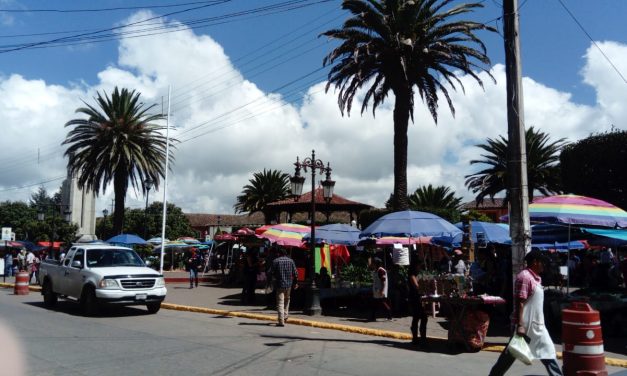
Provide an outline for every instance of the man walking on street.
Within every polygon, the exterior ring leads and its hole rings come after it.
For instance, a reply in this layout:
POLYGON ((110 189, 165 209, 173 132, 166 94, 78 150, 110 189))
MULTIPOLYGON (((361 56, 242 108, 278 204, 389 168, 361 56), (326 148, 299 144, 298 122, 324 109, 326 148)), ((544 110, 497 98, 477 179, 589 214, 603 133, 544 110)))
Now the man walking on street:
POLYGON ((283 327, 288 318, 289 314, 290 293, 293 285, 294 289, 299 287, 296 282, 298 276, 294 261, 287 256, 287 252, 283 247, 278 250, 279 256, 272 263, 270 273, 275 283, 274 288, 276 294, 276 298, 278 317, 278 322, 276 326, 283 327))
MULTIPOLYGON (((540 275, 544 268, 545 258, 540 251, 535 250, 528 253, 525 257, 527 267, 517 275, 514 287, 514 311, 512 315, 512 320, 515 327, 515 334, 527 337, 529 341, 529 347, 534 358, 541 360, 550 376, 558 376, 562 375, 556 356, 555 347, 544 323, 543 304, 544 298, 540 275)), ((503 376, 516 359, 509 353, 506 346, 491 371, 489 376, 503 376)))

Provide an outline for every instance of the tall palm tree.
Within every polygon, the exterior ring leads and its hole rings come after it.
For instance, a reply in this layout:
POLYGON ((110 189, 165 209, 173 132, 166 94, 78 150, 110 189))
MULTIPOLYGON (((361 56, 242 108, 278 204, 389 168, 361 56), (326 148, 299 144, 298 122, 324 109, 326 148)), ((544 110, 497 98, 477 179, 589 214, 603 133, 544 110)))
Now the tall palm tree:
POLYGON ((125 206, 125 198, 129 184, 135 189, 145 192, 144 181, 148 178, 152 179, 155 189, 159 188, 160 179, 165 174, 166 138, 161 132, 166 127, 153 123, 164 118, 161 114, 148 114, 155 105, 146 107, 140 100, 140 93, 126 89, 120 90, 116 87, 110 97, 105 93, 96 96, 97 107, 85 103, 86 107, 78 108, 75 112, 88 116, 67 121, 65 127, 74 126, 68 133, 63 145, 69 145, 65 153, 68 158, 68 168, 70 173, 76 177, 80 188, 85 188, 97 194, 104 191, 109 183, 113 182, 115 199, 115 210, 113 214, 113 232, 118 235, 123 229, 125 206))
POLYGON ((473 69, 487 72, 490 62, 484 45, 475 34, 476 30, 492 29, 483 24, 459 19, 465 14, 483 6, 479 3, 463 4, 444 10, 453 0, 343 0, 342 7, 352 13, 341 29, 334 29, 321 34, 342 42, 324 58, 323 65, 334 64, 328 75, 327 92, 332 85, 339 90, 338 103, 341 113, 350 114, 353 100, 359 89, 367 87, 361 109, 362 115, 372 101, 373 114, 390 93, 394 93, 394 198, 393 209, 404 210, 408 208, 407 193, 407 134, 409 119, 413 117, 415 87, 437 124, 439 94, 444 96, 453 115, 455 110, 448 91, 464 85, 456 75, 462 73, 471 76, 482 86, 482 81, 473 69))
MULTIPOLYGON (((562 149, 567 143, 564 138, 551 142, 548 134, 538 130, 532 126, 525 131, 529 203, 533 200, 534 190, 544 195, 554 194, 563 192, 560 177, 559 157, 562 149)), ((488 138, 485 144, 475 145, 485 151, 480 160, 471 160, 469 164, 480 164, 487 165, 486 168, 473 174, 465 176, 466 180, 465 186, 476 194, 476 202, 481 203, 486 196, 493 199, 495 195, 507 189, 508 170, 507 166, 509 141, 504 136, 494 139, 488 138)), ((508 202, 509 198, 506 193, 505 201, 508 202)))
POLYGON ((418 187, 414 193, 408 197, 409 205, 411 209, 417 210, 421 208, 438 208, 448 210, 454 210, 458 209, 462 202, 462 198, 458 197, 455 197, 455 192, 451 191, 450 187, 442 186, 433 187, 430 183, 428 186, 424 186, 418 187))
POLYGON ((247 212, 251 214, 258 211, 263 213, 265 223, 268 224, 272 221, 272 212, 267 208, 267 204, 276 201, 287 198, 290 192, 290 175, 278 170, 268 170, 264 169, 263 172, 258 172, 253 174, 253 178, 249 180, 249 184, 245 185, 241 195, 237 196, 237 201, 234 207, 237 213, 247 212))

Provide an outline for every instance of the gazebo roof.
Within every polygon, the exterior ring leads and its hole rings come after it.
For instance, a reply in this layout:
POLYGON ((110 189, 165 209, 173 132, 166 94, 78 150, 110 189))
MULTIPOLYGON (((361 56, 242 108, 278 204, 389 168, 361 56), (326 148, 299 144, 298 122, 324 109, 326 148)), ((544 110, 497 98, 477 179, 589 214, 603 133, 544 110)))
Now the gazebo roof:
MULTIPOLYGON (((336 211, 358 212, 362 210, 372 208, 372 206, 365 204, 349 200, 334 193, 329 203, 326 202, 323 195, 323 188, 320 187, 315 189, 315 202, 317 207, 322 211, 336 211)), ((280 200, 271 203, 267 205, 278 211, 297 212, 309 212, 311 205, 312 192, 310 191, 300 196, 298 200, 295 200, 291 198, 280 200)))

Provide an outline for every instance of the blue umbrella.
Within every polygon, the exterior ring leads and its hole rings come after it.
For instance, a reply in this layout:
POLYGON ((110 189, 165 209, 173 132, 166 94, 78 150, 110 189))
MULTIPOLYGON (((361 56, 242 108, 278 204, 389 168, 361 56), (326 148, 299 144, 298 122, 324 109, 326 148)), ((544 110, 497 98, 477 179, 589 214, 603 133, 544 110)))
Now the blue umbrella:
POLYGON ((148 243, 143 239, 136 235, 132 234, 121 234, 116 236, 115 236, 107 240, 108 243, 122 244, 131 245, 139 244, 140 245, 144 245, 148 243))
MULTIPOLYGON (((511 240, 508 226, 487 222, 475 221, 471 221, 472 231, 472 239, 474 243, 478 243, 477 234, 482 232, 487 243, 504 244, 511 244, 511 240)), ((462 242, 462 232, 453 236, 441 236, 432 238, 432 243, 452 248, 460 247, 462 242)), ((462 229, 462 224, 458 223, 454 225, 460 229, 462 229)))
POLYGON ((463 232, 452 224, 438 216, 430 213, 417 211, 411 211, 407 210, 388 214, 378 219, 360 233, 360 237, 375 237, 377 238, 385 236, 415 237, 426 236, 454 236, 463 232))
MULTIPOLYGON (((347 224, 331 224, 318 227, 315 229, 316 243, 320 243, 324 242, 328 244, 355 245, 359 241, 360 230, 347 224)), ((311 233, 307 233, 303 238, 303 241, 309 241, 311 233)))

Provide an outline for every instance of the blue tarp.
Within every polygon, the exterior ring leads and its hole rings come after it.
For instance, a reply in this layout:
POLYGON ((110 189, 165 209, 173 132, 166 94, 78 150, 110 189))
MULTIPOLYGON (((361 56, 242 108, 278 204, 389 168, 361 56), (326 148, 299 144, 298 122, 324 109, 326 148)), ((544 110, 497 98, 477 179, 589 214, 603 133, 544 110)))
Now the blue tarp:
POLYGON ((627 245, 627 230, 623 229, 600 229, 584 228, 583 230, 589 233, 597 236, 598 237, 590 241, 591 244, 609 246, 622 246, 627 245))

